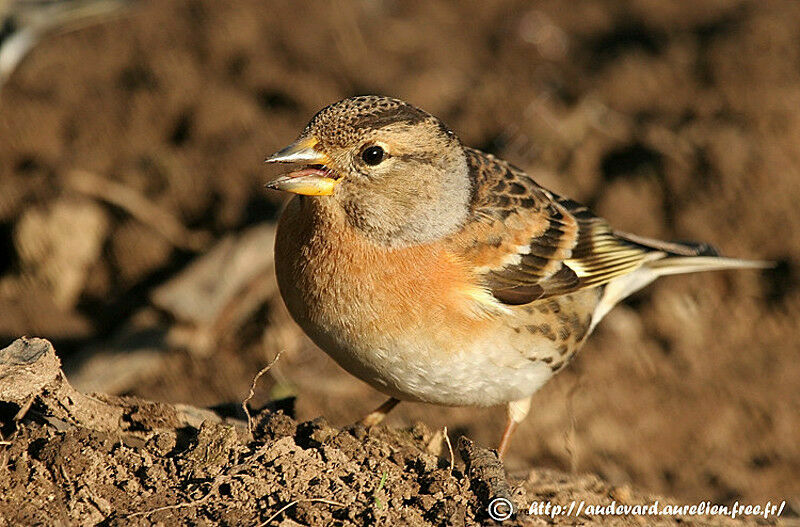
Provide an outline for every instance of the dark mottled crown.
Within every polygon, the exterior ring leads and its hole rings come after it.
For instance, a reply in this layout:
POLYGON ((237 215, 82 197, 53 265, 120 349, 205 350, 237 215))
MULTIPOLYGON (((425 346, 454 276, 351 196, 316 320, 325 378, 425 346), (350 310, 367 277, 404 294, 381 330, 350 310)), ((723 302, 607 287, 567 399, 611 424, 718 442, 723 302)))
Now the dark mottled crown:
POLYGON ((323 144, 338 147, 343 147, 359 141, 360 137, 371 131, 394 123, 403 122, 411 125, 426 122, 438 127, 448 136, 453 137, 453 133, 437 118, 399 99, 373 95, 367 95, 345 99, 323 108, 312 118, 303 134, 312 134, 323 144))

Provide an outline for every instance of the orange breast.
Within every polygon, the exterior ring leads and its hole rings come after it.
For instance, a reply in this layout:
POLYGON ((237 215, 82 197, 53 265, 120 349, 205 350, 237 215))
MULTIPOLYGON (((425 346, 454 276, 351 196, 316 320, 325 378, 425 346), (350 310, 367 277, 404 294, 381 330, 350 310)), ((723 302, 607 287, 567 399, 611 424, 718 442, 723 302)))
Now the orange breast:
POLYGON ((470 271, 442 245, 432 244, 391 250, 374 244, 349 225, 343 215, 319 205, 320 200, 293 199, 281 218, 276 239, 276 269, 282 293, 289 309, 303 328, 333 333, 338 341, 358 339, 361 344, 369 345, 368 341, 379 342, 391 337, 421 331, 436 338, 437 328, 449 328, 446 334, 466 334, 479 329, 480 323, 471 315, 468 292, 472 286, 470 271))

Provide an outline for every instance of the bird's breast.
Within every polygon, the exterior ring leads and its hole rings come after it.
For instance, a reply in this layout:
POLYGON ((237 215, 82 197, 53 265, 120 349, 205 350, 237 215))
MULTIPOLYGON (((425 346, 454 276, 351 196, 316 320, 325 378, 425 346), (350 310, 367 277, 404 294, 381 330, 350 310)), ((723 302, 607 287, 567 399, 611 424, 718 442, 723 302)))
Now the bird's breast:
POLYGON ((392 340, 418 338, 429 342, 441 340, 443 350, 452 344, 452 334, 468 335, 479 328, 481 321, 475 319, 470 294, 475 288, 467 268, 443 246, 432 244, 393 249, 375 245, 349 225, 345 217, 319 202, 327 198, 304 198, 292 199, 281 217, 276 238, 276 271, 280 290, 293 317, 326 352, 333 346, 355 349, 386 348, 392 340))
POLYGON ((548 380, 553 372, 544 355, 557 352, 556 342, 530 335, 526 327, 541 314, 518 309, 499 315, 476 309, 476 287, 467 266, 449 252, 445 244, 423 245, 391 250, 371 244, 348 226, 346 221, 308 201, 326 198, 294 198, 282 215, 276 237, 276 272, 281 293, 291 314, 315 343, 349 372, 389 395, 402 399, 461 406, 497 404, 529 395, 548 380))

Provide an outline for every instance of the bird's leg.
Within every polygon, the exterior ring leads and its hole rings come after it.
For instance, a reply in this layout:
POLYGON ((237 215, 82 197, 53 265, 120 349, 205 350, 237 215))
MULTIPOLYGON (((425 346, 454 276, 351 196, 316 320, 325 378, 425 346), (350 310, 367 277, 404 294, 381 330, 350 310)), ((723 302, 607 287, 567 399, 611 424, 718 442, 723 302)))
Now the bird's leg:
POLYGON ((502 460, 509 447, 512 436, 518 425, 529 413, 531 401, 531 397, 526 397, 525 399, 509 402, 507 406, 507 423, 497 450, 499 458, 502 460))
POLYGON ((383 421, 387 414, 399 404, 399 400, 395 398, 391 397, 372 412, 363 418, 360 423, 366 427, 371 427, 376 425, 383 421))

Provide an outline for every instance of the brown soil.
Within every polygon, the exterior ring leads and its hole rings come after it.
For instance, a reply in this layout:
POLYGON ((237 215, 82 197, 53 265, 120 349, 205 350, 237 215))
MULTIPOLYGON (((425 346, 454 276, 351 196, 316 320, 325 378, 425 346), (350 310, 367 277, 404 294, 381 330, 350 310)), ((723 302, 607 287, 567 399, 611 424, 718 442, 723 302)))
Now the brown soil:
MULTIPOLYGON (((333 429, 323 417, 300 423, 273 406, 241 422, 202 414, 203 410, 111 396, 88 397, 74 390, 64 377, 52 347, 47 340, 25 338, 0 351, 0 399, 21 408, 13 418, 17 427, 3 454, 0 509, 3 525, 54 524, 138 525, 142 524, 305 525, 480 525, 497 518, 487 509, 497 499, 516 505, 518 513, 503 523, 518 526, 535 521, 574 526, 595 518, 591 513, 529 516, 528 504, 546 500, 566 508, 573 501, 585 506, 632 505, 670 504, 667 499, 634 491, 628 486, 614 487, 592 475, 567 475, 543 468, 524 476, 508 478, 495 452, 477 446, 462 436, 457 447, 463 463, 456 465, 451 443, 420 424, 408 429, 365 428, 359 425, 333 429), (450 461, 436 456, 445 440, 450 461)), ((622 525, 687 523, 733 525, 733 519, 684 515, 642 517, 608 517, 609 523, 622 525)))
MULTIPOLYGON (((499 409, 454 409, 402 404, 383 427, 369 433, 345 427, 382 401, 382 397, 342 371, 303 337, 284 311, 270 278, 256 278, 212 324, 182 317, 152 294, 221 244, 275 219, 282 198, 261 188, 276 172, 265 170, 260 160, 292 139, 316 109, 354 93, 380 93, 404 98, 443 118, 467 144, 492 151, 534 173, 543 185, 585 202, 619 228, 650 236, 711 242, 725 254, 776 260, 776 270, 666 278, 612 312, 574 363, 536 395, 533 413, 519 431, 506 465, 516 501, 584 496, 599 503, 644 500, 667 494, 677 503, 787 501, 786 518, 800 512, 800 329, 800 243, 800 145, 800 3, 788 1, 659 2, 598 0, 485 3, 404 2, 299 4, 290 2, 153 0, 114 20, 50 37, 35 49, 0 92, 0 348, 24 333, 52 339, 77 389, 236 412, 256 373, 282 349, 281 357, 256 388, 253 409, 290 395, 296 396, 295 420, 264 411, 254 440, 219 425, 160 432, 145 440, 83 426, 57 427, 33 413, 14 425, 18 404, 0 407, 1 430, 10 444, 0 443, 0 516, 8 523, 162 522, 249 524, 263 521, 293 500, 320 498, 347 504, 300 502, 275 519, 314 525, 382 520, 385 524, 483 522, 486 498, 459 460, 455 471, 426 450, 433 431, 447 426, 454 442, 463 434, 482 446, 495 445, 504 416, 499 409), (130 195, 148 206, 132 212, 130 195), (128 515, 180 504, 151 514, 128 515), (217 452, 208 463, 203 449, 217 452)), ((153 425, 142 424, 135 437, 144 438, 153 425)))

